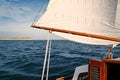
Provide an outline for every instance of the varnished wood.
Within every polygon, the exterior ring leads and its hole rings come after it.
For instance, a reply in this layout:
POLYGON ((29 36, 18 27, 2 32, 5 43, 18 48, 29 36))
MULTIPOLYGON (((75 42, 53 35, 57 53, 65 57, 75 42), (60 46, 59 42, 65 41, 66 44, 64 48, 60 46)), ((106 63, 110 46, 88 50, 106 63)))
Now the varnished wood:
POLYGON ((89 80, 92 80, 92 77, 93 73, 92 68, 93 66, 97 68, 99 68, 99 80, 104 80, 103 77, 103 63, 101 61, 95 60, 89 60, 89 80))
POLYGON ((59 32, 66 33, 70 34, 83 36, 88 37, 100 39, 107 40, 111 41, 120 42, 120 38, 116 38, 104 36, 100 35, 92 34, 81 32, 79 32, 67 30, 54 28, 50 28, 42 26, 34 26, 34 25, 31 27, 36 28, 42 29, 46 30, 59 32))

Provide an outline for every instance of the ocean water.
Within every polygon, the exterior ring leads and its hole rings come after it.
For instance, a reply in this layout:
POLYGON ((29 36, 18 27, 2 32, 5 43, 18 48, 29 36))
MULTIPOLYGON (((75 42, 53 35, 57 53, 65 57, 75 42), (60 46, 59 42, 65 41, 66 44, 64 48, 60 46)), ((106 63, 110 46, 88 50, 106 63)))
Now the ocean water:
MULTIPOLYGON (((46 42, 46 40, 40 40, 22 41, 9 41, 11 40, 6 41, 2 40, 4 41, 0 41, 0 80, 40 80, 41 76, 43 63, 45 50, 46 42)), ((105 55, 108 53, 108 48, 107 46, 103 46, 87 45, 73 42, 65 40, 53 40, 52 43, 51 58, 50 65, 49 80, 54 80, 58 77, 65 76, 73 75, 74 71, 76 67, 82 65, 87 64, 89 59, 100 59, 105 55)), ((120 57, 120 45, 119 45, 113 49, 114 56, 116 57, 120 57)))

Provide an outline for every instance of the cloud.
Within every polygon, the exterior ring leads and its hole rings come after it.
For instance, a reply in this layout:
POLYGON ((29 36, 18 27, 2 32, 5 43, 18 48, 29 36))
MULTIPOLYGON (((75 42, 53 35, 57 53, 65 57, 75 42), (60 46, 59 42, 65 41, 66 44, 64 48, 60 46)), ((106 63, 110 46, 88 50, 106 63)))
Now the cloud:
POLYGON ((21 1, 19 0, 10 0, 8 1, 13 1, 13 2, 17 1, 21 1))
MULTIPOLYGON (((39 8, 40 8, 41 4, 43 4, 44 0, 0 0, 0 38, 1 36, 4 37, 4 36, 8 37, 17 36, 15 37, 24 36, 33 37, 35 39, 46 39, 47 37, 47 33, 48 35, 47 31, 44 31, 39 29, 35 29, 30 27, 35 17, 36 13, 37 13, 39 8)), ((45 5, 44 8, 44 10, 42 10, 41 15, 45 9, 45 5)), ((47 1, 49 0, 45 0, 47 1)), ((47 6, 47 3, 46 4, 47 6)))
POLYGON ((42 9, 39 15, 40 17, 42 15, 45 10, 46 6, 47 6, 48 0, 40 0, 42 1, 36 0, 0 0, 0 16, 8 17, 10 19, 11 17, 11 20, 16 20, 18 22, 26 22, 34 20, 35 16, 42 5, 42 9), (43 7, 43 3, 45 3, 45 4, 43 7))
POLYGON ((31 23, 22 23, 24 24, 16 23, 8 23, 10 24, 5 24, 5 25, 0 27, 0 37, 26 37, 24 36, 28 37, 32 37, 34 39, 45 39, 49 36, 46 35, 48 35, 48 31, 44 31, 39 29, 36 29, 31 27, 31 23))
POLYGON ((1 0, 0 3, 0 16, 3 16, 8 17, 15 20, 19 22, 22 22, 30 20, 32 17, 30 17, 31 13, 32 13, 32 9, 30 7, 17 5, 17 6, 12 4, 11 1, 20 1, 18 0, 11 0, 8 2, 4 0, 1 0))

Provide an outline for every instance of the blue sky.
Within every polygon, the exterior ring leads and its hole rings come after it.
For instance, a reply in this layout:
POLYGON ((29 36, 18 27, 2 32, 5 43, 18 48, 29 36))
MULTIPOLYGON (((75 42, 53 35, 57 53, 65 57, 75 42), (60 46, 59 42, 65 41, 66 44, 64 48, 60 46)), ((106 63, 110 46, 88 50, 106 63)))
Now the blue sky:
POLYGON ((38 12, 41 6, 42 6, 42 7, 39 17, 41 16, 46 9, 47 5, 49 1, 50 0, 0 0, 0 37, 32 37, 34 39, 46 39, 48 34, 48 32, 43 30, 38 29, 34 29, 30 27, 34 20, 36 15, 38 12), (44 7, 43 5, 44 3, 44 7))

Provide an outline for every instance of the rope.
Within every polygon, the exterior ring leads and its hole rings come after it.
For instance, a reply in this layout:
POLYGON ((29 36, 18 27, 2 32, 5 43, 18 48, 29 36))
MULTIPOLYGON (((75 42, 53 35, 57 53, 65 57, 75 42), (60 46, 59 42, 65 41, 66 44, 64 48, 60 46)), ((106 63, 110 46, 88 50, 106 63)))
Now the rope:
POLYGON ((45 0, 43 2, 43 3, 37 13, 32 23, 33 26, 34 22, 38 19, 37 18, 42 10, 42 9, 45 4, 45 0))
MULTIPOLYGON (((50 55, 51 54, 51 37, 50 37, 50 44, 49 43, 48 64, 47 64, 47 74, 46 74, 46 80, 48 80, 48 75, 49 75, 50 55)), ((50 33, 51 34, 51 33, 50 33)), ((51 36, 51 35, 50 36, 51 36)))
POLYGON ((52 35, 51 31, 50 34, 48 38, 46 46, 46 50, 45 54, 43 67, 41 80, 45 79, 44 78, 45 70, 46 66, 46 62, 47 64, 47 71, 46 80, 48 80, 49 67, 50 57, 51 45, 51 33, 52 35), (46 61, 48 60, 48 64, 46 61), (49 50, 49 54, 48 52, 49 50), (49 47, 49 45, 50 45, 50 46, 49 47), (48 59, 47 58, 48 56, 48 59))

